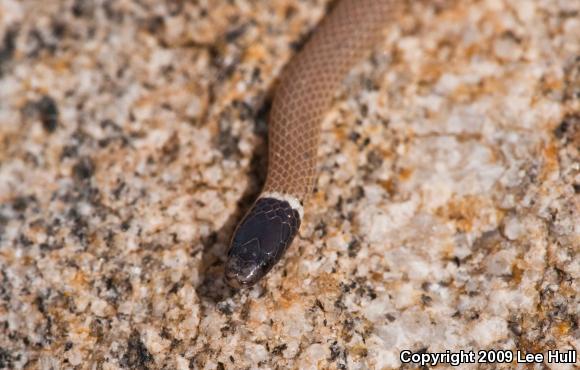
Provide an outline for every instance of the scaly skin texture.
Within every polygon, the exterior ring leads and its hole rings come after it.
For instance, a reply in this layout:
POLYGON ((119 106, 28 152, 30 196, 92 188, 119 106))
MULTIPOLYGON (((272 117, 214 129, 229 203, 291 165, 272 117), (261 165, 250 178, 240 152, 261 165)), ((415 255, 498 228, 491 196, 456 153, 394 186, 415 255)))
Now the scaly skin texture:
POLYGON ((405 2, 404 0, 341 0, 322 22, 300 53, 293 58, 283 73, 275 95, 269 121, 269 164, 266 182, 261 195, 235 231, 225 268, 226 282, 235 287, 246 287, 255 284, 278 262, 298 231, 298 227, 292 229, 291 234, 279 230, 290 230, 282 225, 300 225, 301 220, 297 213, 288 212, 270 217, 260 205, 266 200, 272 209, 292 209, 291 204, 272 193, 287 198, 295 198, 297 204, 303 204, 312 191, 316 180, 317 153, 319 142, 321 121, 338 86, 355 63, 363 57, 382 36, 381 32, 405 2))
POLYGON ((300 53, 293 58, 283 73, 276 91, 269 119, 269 165, 264 192, 275 192, 292 195, 303 203, 311 193, 316 180, 317 151, 319 143, 321 121, 337 88, 353 65, 361 59, 382 38, 382 31, 392 17, 394 13, 403 1, 381 0, 342 0, 321 23, 300 53))

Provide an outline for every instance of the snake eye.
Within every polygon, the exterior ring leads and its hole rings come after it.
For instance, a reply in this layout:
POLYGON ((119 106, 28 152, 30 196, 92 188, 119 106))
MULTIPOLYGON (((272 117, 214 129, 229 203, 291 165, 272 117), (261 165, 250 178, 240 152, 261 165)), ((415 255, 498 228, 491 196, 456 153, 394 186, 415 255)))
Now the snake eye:
POLYGON ((269 272, 272 267, 279 261, 288 247, 292 242, 300 226, 300 217, 298 211, 292 208, 287 201, 271 198, 260 198, 246 216, 235 231, 228 254, 228 260, 225 267, 225 274, 226 280, 232 287, 248 287, 253 285, 269 272))

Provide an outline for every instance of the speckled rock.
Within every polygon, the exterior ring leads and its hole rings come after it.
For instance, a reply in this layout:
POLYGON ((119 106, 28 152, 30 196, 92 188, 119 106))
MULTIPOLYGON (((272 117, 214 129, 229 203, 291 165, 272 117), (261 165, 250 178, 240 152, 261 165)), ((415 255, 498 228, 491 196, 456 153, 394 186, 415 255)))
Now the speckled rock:
MULTIPOLYGON (((278 369, 403 369, 399 355, 405 349, 424 352, 497 349, 532 351, 580 349, 579 309, 580 305, 580 2, 568 0, 486 0, 417 2, 389 31, 383 43, 347 77, 323 123, 318 182, 299 235, 280 265, 258 287, 237 293, 222 282, 224 257, 232 230, 259 191, 265 177, 268 109, 278 74, 326 12, 327 0, 228 1, 78 0, 49 1, 0 0, 0 369, 278 369)), ((485 365, 469 364, 463 368, 526 368, 522 363, 485 365)), ((573 369, 575 364, 536 364, 532 368, 573 369)))

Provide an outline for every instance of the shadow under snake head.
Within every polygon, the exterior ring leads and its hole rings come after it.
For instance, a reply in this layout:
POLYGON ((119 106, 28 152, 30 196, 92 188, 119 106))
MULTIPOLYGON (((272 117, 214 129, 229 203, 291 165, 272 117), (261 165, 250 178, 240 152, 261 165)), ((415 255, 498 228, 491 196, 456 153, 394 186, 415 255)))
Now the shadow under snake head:
POLYGON ((225 268, 225 277, 228 284, 236 288, 252 286, 269 272, 272 267, 279 261, 297 233, 300 225, 300 213, 286 201, 274 198, 259 198, 234 232, 225 268))

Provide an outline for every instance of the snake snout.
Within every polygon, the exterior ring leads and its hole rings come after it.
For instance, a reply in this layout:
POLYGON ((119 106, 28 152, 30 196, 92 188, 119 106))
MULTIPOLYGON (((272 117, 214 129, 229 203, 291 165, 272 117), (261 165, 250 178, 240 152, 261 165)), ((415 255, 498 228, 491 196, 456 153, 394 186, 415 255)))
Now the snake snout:
POLYGON ((225 268, 225 274, 226 282, 231 286, 237 288, 248 287, 254 285, 260 278, 264 276, 267 271, 264 271, 264 257, 260 255, 260 248, 258 239, 254 239, 249 242, 231 249, 225 268))

